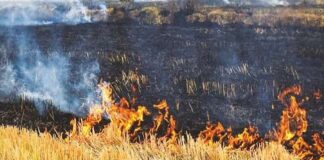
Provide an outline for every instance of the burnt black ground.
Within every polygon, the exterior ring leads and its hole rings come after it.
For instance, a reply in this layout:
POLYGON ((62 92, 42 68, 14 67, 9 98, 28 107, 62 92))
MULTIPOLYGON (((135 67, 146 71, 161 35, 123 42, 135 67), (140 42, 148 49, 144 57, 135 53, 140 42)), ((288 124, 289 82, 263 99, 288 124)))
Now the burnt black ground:
POLYGON ((52 134, 56 134, 65 136, 68 131, 70 131, 70 123, 71 119, 75 118, 75 116, 71 114, 67 113, 60 112, 60 111, 54 108, 48 108, 44 113, 40 113, 32 103, 27 101, 16 102, 18 103, 0 103, 1 108, 0 111, 0 124, 5 125, 15 126, 35 130, 42 132, 47 131, 52 134))
MULTIPOLYGON (((303 95, 298 98, 310 96, 310 100, 302 105, 308 112, 308 117, 310 124, 310 132, 324 130, 323 99, 316 101, 312 94, 315 90, 319 89, 324 92, 324 29, 293 27, 279 27, 275 28, 243 26, 239 25, 223 26, 194 25, 182 26, 167 25, 162 26, 96 23, 98 24, 82 24, 74 26, 59 25, 16 27, 16 30, 24 29, 34 34, 41 48, 44 52, 58 51, 69 55, 73 63, 82 63, 87 60, 94 59, 99 60, 101 71, 99 77, 124 89, 118 90, 118 95, 128 97, 127 85, 120 82, 122 71, 137 70, 137 72, 148 77, 148 83, 142 86, 138 99, 138 103, 152 107, 153 104, 162 99, 167 99, 178 122, 178 130, 195 132, 202 129, 209 118, 212 122, 221 121, 226 126, 231 126, 235 129, 239 129, 249 124, 255 124, 263 133, 275 127, 280 118, 283 107, 278 101, 276 97, 280 90, 298 83, 303 87, 303 95), (108 59, 118 54, 125 54, 130 60, 125 64, 118 64, 108 59), (188 93, 187 85, 193 81, 197 84, 192 93, 188 93), (202 87, 202 82, 209 82, 214 85, 208 89, 202 87), (275 108, 271 109, 273 103, 275 108), (246 70, 242 70, 245 66, 246 70)), ((6 42, 5 37, 1 35, 6 32, 6 28, 1 28, 0 37, 1 41, 6 42)), ((9 41, 7 47, 12 48, 9 41)))

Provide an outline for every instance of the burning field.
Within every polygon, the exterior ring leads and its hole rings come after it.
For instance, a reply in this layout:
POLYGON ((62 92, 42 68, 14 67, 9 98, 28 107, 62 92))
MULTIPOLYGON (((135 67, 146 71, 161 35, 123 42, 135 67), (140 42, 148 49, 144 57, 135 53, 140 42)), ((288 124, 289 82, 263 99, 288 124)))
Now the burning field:
POLYGON ((115 4, 99 1, 89 3, 73 0, 64 3, 56 2, 28 1, 13 3, 0 1, 0 159, 227 159, 290 159, 323 160, 324 156, 324 42, 324 11, 322 3, 303 4, 290 6, 288 1, 257 1, 261 6, 246 6, 238 7, 231 1, 220 1, 224 6, 213 7, 195 4, 190 0, 179 3, 168 2, 154 3, 115 4))
MULTIPOLYGON (((170 111, 170 107, 165 99, 153 105, 152 111, 147 107, 140 105, 136 105, 136 96, 129 101, 125 98, 119 98, 118 102, 114 97, 112 85, 106 82, 101 82, 98 87, 102 90, 102 102, 91 106, 87 118, 78 120, 75 118, 69 121, 72 129, 64 134, 58 132, 53 136, 47 130, 38 133, 24 129, 19 129, 14 127, 2 126, 0 132, 2 139, 1 143, 2 149, 0 151, 2 159, 295 159, 299 158, 304 159, 323 159, 323 133, 313 133, 309 138, 307 115, 307 111, 300 105, 309 100, 308 96, 299 103, 297 99, 301 95, 302 91, 301 86, 295 86, 285 89, 278 95, 278 99, 282 102, 285 107, 281 114, 280 122, 278 124, 277 128, 262 136, 256 127, 251 124, 242 130, 242 132, 235 134, 231 127, 225 127, 221 122, 213 123, 208 121, 205 129, 200 132, 197 137, 193 137, 190 133, 177 130, 177 121, 174 115, 170 111), (96 124, 98 126, 105 116, 109 116, 110 122, 107 124, 97 133, 94 128, 96 124)), ((314 98, 318 100, 322 97, 318 92, 314 92, 314 98)))

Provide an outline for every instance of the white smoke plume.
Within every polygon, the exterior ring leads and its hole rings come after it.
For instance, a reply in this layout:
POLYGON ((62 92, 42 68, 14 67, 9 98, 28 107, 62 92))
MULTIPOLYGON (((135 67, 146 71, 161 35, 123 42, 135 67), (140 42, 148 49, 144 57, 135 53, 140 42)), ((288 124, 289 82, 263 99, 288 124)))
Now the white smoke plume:
POLYGON ((80 64, 74 64, 70 58, 64 53, 55 52, 51 53, 43 53, 32 40, 28 39, 26 34, 18 35, 14 40, 18 48, 18 53, 14 53, 9 59, 8 53, 4 50, 0 51, 1 56, 0 71, 0 97, 8 97, 12 96, 19 97, 23 96, 34 101, 40 112, 44 109, 44 104, 49 102, 63 111, 78 113, 82 112, 83 107, 87 107, 96 102, 96 94, 97 76, 100 70, 99 65, 96 60, 85 60, 80 64))
POLYGON ((71 24, 88 23, 95 21, 100 21, 106 18, 106 9, 105 3, 96 3, 98 10, 101 13, 92 14, 93 9, 90 9, 78 0, 0 0, 0 25, 7 25, 5 26, 13 25, 41 25, 57 23, 71 24), (100 15, 100 17, 97 16, 100 15))
POLYGON ((23 25, 47 25, 53 23, 60 23, 67 25, 94 22, 86 14, 86 8, 81 2, 72 0, 64 3, 70 7, 58 9, 59 5, 48 4, 40 5, 39 1, 25 0, 27 1, 10 1, 10 3, 0 0, 0 4, 7 4, 5 5, 0 5, 0 36, 4 41, 0 46, 0 101, 7 101, 10 97, 14 99, 23 96, 35 102, 36 106, 42 112, 45 104, 50 103, 57 107, 62 111, 71 112, 78 114, 83 112, 85 108, 96 102, 97 98, 96 94, 97 82, 100 69, 98 62, 94 59, 85 59, 80 63, 73 62, 72 57, 67 53, 62 52, 60 48, 60 43, 55 39, 52 40, 55 48, 53 52, 43 51, 39 46, 37 37, 29 27, 16 27, 23 25))

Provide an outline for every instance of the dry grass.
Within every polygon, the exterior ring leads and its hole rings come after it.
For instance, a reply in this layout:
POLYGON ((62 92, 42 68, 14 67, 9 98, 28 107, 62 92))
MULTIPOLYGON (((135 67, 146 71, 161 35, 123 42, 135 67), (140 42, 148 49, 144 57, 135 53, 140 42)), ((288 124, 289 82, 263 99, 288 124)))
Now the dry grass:
POLYGON ((137 21, 139 23, 156 25, 171 24, 176 21, 182 22, 182 20, 186 20, 189 23, 209 23, 221 25, 236 24, 242 24, 246 25, 274 27, 279 26, 290 26, 313 27, 320 28, 324 27, 324 9, 320 6, 300 6, 278 7, 245 7, 241 8, 231 7, 208 7, 206 6, 198 8, 192 13, 188 15, 184 15, 175 19, 177 13, 172 7, 152 6, 142 6, 144 7, 135 8, 128 10, 121 8, 107 8, 108 20, 113 22, 127 18, 137 21), (167 15, 163 14, 165 11, 170 12, 167 15))
POLYGON ((160 25, 166 23, 166 18, 162 16, 161 15, 161 9, 158 7, 152 6, 148 6, 137 10, 137 9, 130 11, 130 17, 134 19, 138 19, 143 23, 147 24, 160 25))
POLYGON ((114 129, 111 127, 106 128, 102 133, 92 135, 87 137, 81 136, 77 136, 70 139, 54 138, 47 134, 38 134, 35 132, 24 129, 20 129, 13 127, 2 126, 0 129, 0 159, 4 159, 9 160, 13 159, 18 160, 45 160, 49 159, 54 160, 77 159, 109 159, 111 160, 118 159, 193 159, 197 160, 204 159, 227 160, 240 160, 244 159, 267 160, 276 159, 281 160, 295 159, 295 157, 289 154, 284 148, 284 147, 276 143, 268 143, 257 149, 249 151, 232 150, 223 148, 222 146, 217 143, 207 145, 198 140, 199 141, 194 140, 189 136, 188 140, 185 142, 184 138, 180 138, 177 144, 170 144, 166 142, 156 142, 155 138, 139 143, 131 143, 115 134, 114 129))
POLYGON ((310 8, 304 7, 297 8, 289 7, 284 8, 280 7, 270 8, 248 8, 244 9, 224 8, 210 8, 208 9, 204 8, 191 15, 187 16, 187 22, 209 22, 221 25, 231 24, 235 23, 239 23, 247 25, 268 26, 273 26, 282 25, 287 26, 292 25, 296 25, 308 27, 324 27, 324 9, 320 7, 316 8, 308 7, 310 8))
POLYGON ((112 64, 122 64, 120 65, 128 64, 130 63, 130 59, 129 56, 128 56, 125 54, 115 54, 111 55, 109 58, 108 56, 108 61, 112 64))
POLYGON ((142 11, 140 12, 145 13, 146 18, 145 19, 147 23, 152 24, 160 24, 162 23, 160 13, 160 9, 157 7, 149 6, 151 7, 145 7, 140 10, 142 11))

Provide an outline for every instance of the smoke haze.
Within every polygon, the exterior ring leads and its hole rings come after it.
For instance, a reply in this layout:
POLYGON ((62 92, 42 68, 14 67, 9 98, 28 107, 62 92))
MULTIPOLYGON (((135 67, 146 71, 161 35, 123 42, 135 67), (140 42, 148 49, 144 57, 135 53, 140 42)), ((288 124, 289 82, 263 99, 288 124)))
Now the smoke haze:
POLYGON ((94 19, 100 20, 104 19, 106 14, 105 7, 104 3, 98 3, 97 7, 100 13, 99 15, 97 12, 96 16, 100 15, 103 17, 93 17, 88 7, 84 5, 78 0, 65 0, 67 1, 51 0, 48 1, 44 0, 14 0, 10 1, 0 0, 0 25, 12 26, 19 25, 43 25, 57 23, 71 24, 88 23, 95 21, 94 19))
POLYGON ((54 23, 61 23, 67 25, 73 25, 81 23, 89 23, 93 22, 91 18, 87 13, 87 9, 81 2, 73 0, 63 1, 66 3, 42 3, 45 1, 24 1, 10 1, 10 4, 5 1, 0 1, 0 29, 0 36, 6 40, 0 46, 0 100, 4 101, 11 97, 19 97, 23 96, 33 101, 41 113, 44 108, 44 104, 51 103, 62 111, 80 113, 97 100, 96 95, 97 76, 100 70, 98 62, 94 59, 86 59, 79 63, 72 63, 68 53, 64 53, 60 47, 60 42, 56 39, 52 38, 54 51, 45 51, 41 50, 37 42, 39 41, 34 34, 33 30, 27 27, 18 27, 18 26, 41 25, 48 25, 54 23))

